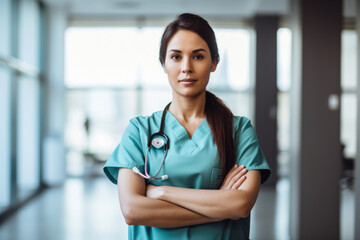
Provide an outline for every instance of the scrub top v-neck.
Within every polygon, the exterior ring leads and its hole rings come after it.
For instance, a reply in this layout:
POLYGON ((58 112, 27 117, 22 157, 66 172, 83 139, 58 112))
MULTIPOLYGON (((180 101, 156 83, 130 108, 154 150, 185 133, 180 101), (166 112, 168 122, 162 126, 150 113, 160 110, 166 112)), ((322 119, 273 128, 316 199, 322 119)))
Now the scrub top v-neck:
MULTIPOLYGON (((223 180, 222 171, 220 167, 220 160, 216 145, 213 139, 210 127, 205 118, 190 138, 186 130, 169 111, 165 118, 164 133, 169 137, 170 145, 164 164, 158 176, 168 175, 168 180, 147 180, 147 182, 158 186, 162 185, 198 189, 219 189, 223 180)), ((104 166, 104 171, 107 177, 115 184, 117 183, 118 168, 130 168, 136 167, 144 173, 144 161, 148 139, 151 134, 158 131, 161 121, 162 111, 159 111, 150 116, 133 118, 124 132, 121 141, 104 166)), ((225 220, 217 222, 178 228, 161 228, 142 226, 129 226, 129 239, 229 239, 249 239, 250 217, 237 220, 225 220)), ((234 140, 236 151, 236 161, 239 165, 244 164, 248 171, 256 169, 261 171, 262 183, 270 176, 270 169, 259 146, 255 132, 251 125, 250 120, 244 117, 234 117, 233 121, 234 127, 234 140)), ((163 149, 150 148, 148 159, 148 173, 153 176, 158 172, 164 153, 163 149)))

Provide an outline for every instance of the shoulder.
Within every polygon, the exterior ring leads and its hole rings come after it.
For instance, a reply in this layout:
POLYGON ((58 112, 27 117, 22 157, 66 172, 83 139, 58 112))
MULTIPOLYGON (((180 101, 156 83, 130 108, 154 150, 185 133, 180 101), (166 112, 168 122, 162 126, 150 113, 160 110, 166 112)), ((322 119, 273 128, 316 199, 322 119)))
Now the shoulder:
POLYGON ((160 122, 161 118, 162 111, 157 111, 159 112, 155 112, 151 115, 147 116, 138 116, 130 119, 128 124, 125 130, 122 135, 122 143, 126 143, 127 141, 134 142, 139 142, 144 141, 144 137, 146 138, 149 134, 149 133, 155 129, 158 125, 157 123, 160 122))
POLYGON ((243 131, 250 127, 252 127, 251 120, 249 118, 242 116, 234 116, 233 119, 233 124, 234 132, 243 131))
POLYGON ((151 131, 152 128, 158 128, 158 127, 160 124, 161 119, 162 111, 157 111, 150 115, 146 116, 138 116, 130 119, 129 124, 127 128, 128 128, 142 132, 146 132, 151 131))
POLYGON ((157 111, 152 114, 147 116, 138 116, 131 119, 130 120, 130 125, 133 125, 139 128, 144 127, 148 127, 148 126, 157 122, 161 119, 162 111, 157 111))

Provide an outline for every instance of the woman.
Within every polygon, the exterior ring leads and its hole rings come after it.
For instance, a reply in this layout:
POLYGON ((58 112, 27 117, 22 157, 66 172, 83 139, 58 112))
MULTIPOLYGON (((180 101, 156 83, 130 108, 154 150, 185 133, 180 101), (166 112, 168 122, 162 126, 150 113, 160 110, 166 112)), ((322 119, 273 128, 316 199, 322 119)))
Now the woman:
POLYGON ((122 212, 129 227, 129 239, 249 239, 250 212, 256 200, 260 186, 270 175, 270 169, 259 147, 255 133, 248 118, 234 116, 228 108, 214 95, 206 90, 211 72, 215 71, 219 60, 219 56, 214 33, 208 22, 199 16, 191 14, 182 14, 166 27, 162 37, 160 49, 160 61, 166 74, 172 89, 172 101, 163 111, 159 111, 148 117, 138 117, 131 120, 123 135, 122 140, 105 165, 104 170, 109 179, 118 186, 119 198, 122 212))

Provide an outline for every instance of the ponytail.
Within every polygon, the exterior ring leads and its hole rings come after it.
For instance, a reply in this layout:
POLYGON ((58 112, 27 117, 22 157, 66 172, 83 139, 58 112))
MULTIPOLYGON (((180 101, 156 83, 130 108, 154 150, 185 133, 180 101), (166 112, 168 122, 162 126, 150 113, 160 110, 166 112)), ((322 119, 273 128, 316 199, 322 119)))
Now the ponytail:
POLYGON ((220 166, 223 171, 223 176, 225 177, 235 163, 235 149, 233 135, 233 115, 230 109, 224 104, 222 100, 217 97, 212 93, 206 90, 206 97, 205 112, 207 119, 209 125, 211 129, 214 141, 218 149, 219 154, 220 158, 220 166))

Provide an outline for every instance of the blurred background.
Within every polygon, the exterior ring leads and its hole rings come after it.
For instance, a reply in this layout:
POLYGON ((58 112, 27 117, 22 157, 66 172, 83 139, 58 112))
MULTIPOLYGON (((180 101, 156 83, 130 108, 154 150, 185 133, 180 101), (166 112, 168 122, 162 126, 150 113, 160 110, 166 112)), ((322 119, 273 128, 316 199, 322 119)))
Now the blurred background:
POLYGON ((360 239, 360 207, 360 167, 354 163, 360 161, 359 127, 360 95, 358 70, 360 19, 360 2, 355 0, 334 0, 322 1, 300 0, 172 0, 102 0, 0 0, 0 239, 127 239, 127 228, 119 207, 116 187, 106 179, 102 171, 104 163, 118 144, 130 118, 140 115, 148 115, 163 108, 171 99, 171 90, 158 59, 160 39, 165 26, 179 13, 188 12, 199 14, 209 21, 216 34, 221 59, 216 72, 212 74, 208 89, 222 98, 235 114, 250 118, 257 132, 260 144, 273 171, 272 177, 262 188, 251 217, 251 239, 360 239))

